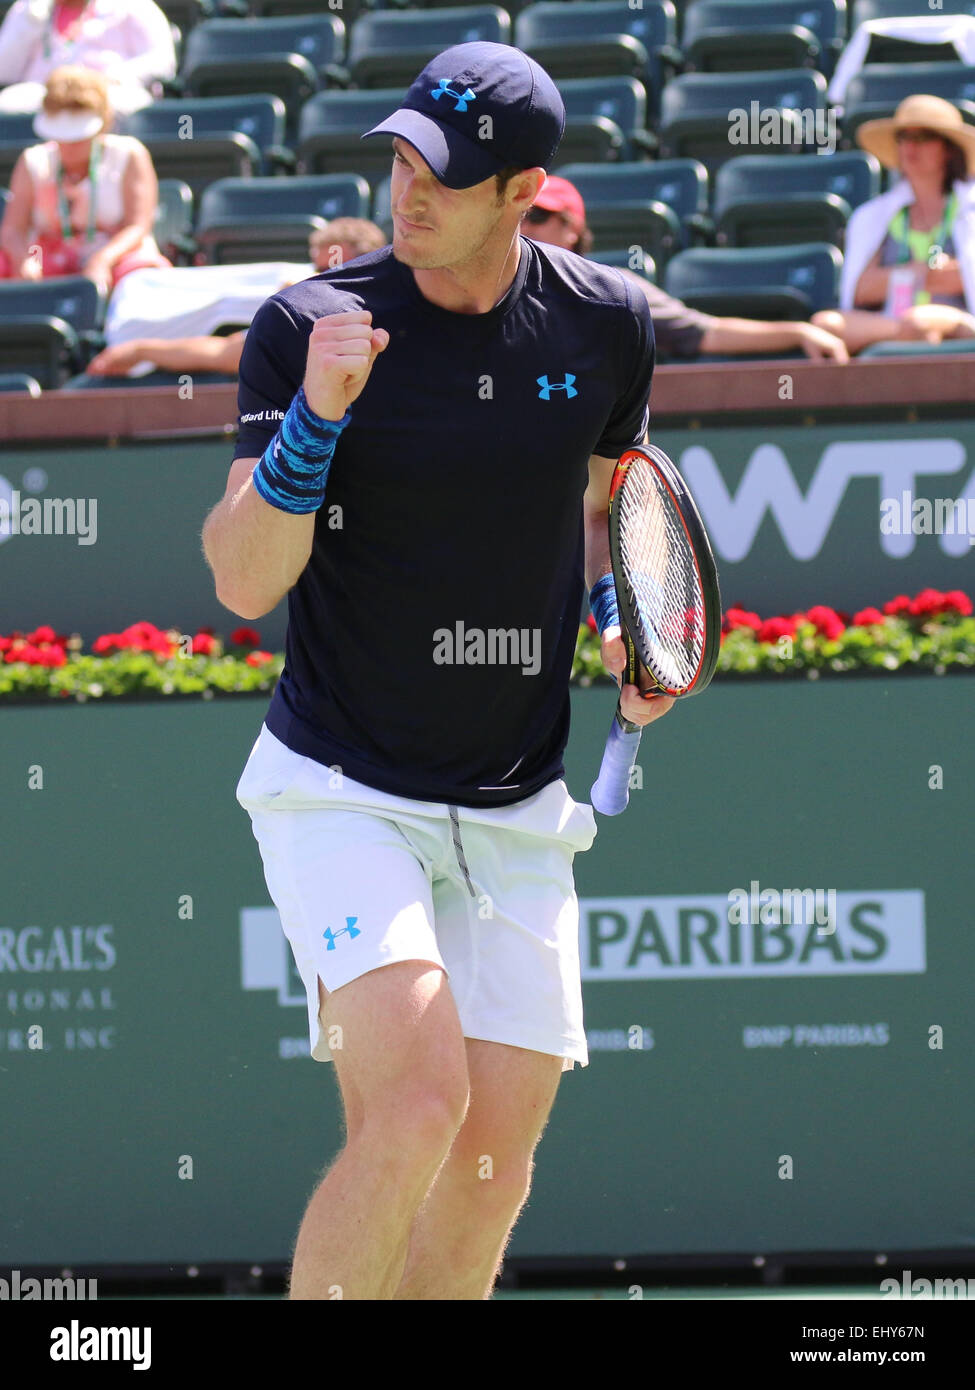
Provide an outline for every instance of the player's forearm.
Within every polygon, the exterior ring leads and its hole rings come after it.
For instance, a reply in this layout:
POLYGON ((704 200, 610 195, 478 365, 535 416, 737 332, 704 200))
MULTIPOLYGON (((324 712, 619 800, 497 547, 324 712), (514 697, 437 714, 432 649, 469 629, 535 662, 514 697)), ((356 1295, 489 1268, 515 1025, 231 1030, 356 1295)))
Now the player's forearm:
POLYGON ((254 621, 270 612, 295 584, 306 566, 312 550, 316 513, 292 514, 265 503, 249 477, 235 495, 225 497, 210 514, 203 529, 203 550, 214 576, 218 601, 242 618, 254 621))
POLYGON ((591 509, 587 507, 585 511, 585 577, 587 590, 591 590, 598 579, 612 570, 609 542, 608 517, 608 509, 600 510, 591 509))

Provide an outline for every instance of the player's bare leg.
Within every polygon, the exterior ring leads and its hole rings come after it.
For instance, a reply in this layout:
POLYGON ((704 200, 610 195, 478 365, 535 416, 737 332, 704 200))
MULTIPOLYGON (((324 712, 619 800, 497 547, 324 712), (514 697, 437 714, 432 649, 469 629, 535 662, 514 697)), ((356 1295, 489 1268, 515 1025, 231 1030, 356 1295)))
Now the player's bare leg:
POLYGON ((470 1100, 466 1118, 414 1224, 406 1267, 395 1295, 396 1300, 481 1300, 490 1298, 509 1237, 531 1186, 532 1156, 548 1118, 561 1076, 562 1058, 512 1046, 467 1039, 470 1100))
POLYGON ((289 1298, 304 1300, 346 1299, 391 1300, 404 1270, 412 1223, 463 1121, 468 1099, 467 1063, 460 1023, 444 972, 430 962, 410 961, 379 967, 327 996, 320 984, 320 999, 327 998, 328 1028, 341 1027, 342 1048, 336 1048, 335 1061, 347 1107, 348 1141, 310 1201, 296 1240, 289 1298))

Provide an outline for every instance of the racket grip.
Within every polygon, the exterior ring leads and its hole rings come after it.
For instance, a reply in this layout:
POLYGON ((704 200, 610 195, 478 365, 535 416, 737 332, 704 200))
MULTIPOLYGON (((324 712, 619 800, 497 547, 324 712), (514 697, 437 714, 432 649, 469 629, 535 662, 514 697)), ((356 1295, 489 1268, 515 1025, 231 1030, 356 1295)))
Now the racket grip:
POLYGON ((642 734, 642 726, 630 732, 629 727, 623 728, 615 715, 606 741, 599 774, 591 790, 591 801, 594 809, 607 816, 620 814, 628 804, 630 774, 638 756, 642 734))

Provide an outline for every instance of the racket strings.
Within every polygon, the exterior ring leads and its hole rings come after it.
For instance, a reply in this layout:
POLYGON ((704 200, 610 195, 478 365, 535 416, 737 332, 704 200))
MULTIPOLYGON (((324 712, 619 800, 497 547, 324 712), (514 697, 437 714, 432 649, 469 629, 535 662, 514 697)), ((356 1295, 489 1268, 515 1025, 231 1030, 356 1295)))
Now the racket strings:
POLYGON ((654 468, 643 460, 634 460, 618 495, 620 552, 628 588, 642 631, 643 662, 652 675, 668 689, 683 690, 691 684, 701 664, 705 637, 704 602, 698 569, 679 513, 670 492, 654 468))

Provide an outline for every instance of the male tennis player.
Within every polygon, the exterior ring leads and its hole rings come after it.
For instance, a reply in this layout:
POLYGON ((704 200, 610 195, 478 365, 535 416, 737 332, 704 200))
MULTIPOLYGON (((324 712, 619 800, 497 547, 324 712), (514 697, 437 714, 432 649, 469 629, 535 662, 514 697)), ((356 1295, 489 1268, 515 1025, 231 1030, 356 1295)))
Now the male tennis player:
MULTIPOLYGON (((260 845, 266 880, 307 990, 312 1057, 337 1065, 347 1142, 310 1201, 297 1238, 289 1292, 292 1299, 488 1299, 509 1234, 529 1190, 533 1156, 563 1070, 586 1062, 572 860, 595 836, 592 808, 572 801, 561 775, 570 719, 568 685, 586 576, 609 670, 624 670, 607 545, 608 484, 620 451, 645 437, 654 340, 647 302, 616 272, 518 234, 563 135, 564 104, 548 75, 517 48, 478 42, 447 49, 418 76, 400 109, 367 134, 393 137, 393 244, 270 296, 251 323, 240 366, 240 430, 225 496, 205 522, 204 546, 221 602, 245 619, 258 619, 289 594, 286 666, 236 791, 260 845)), ((623 687, 624 715, 645 725, 671 707, 623 687)))

